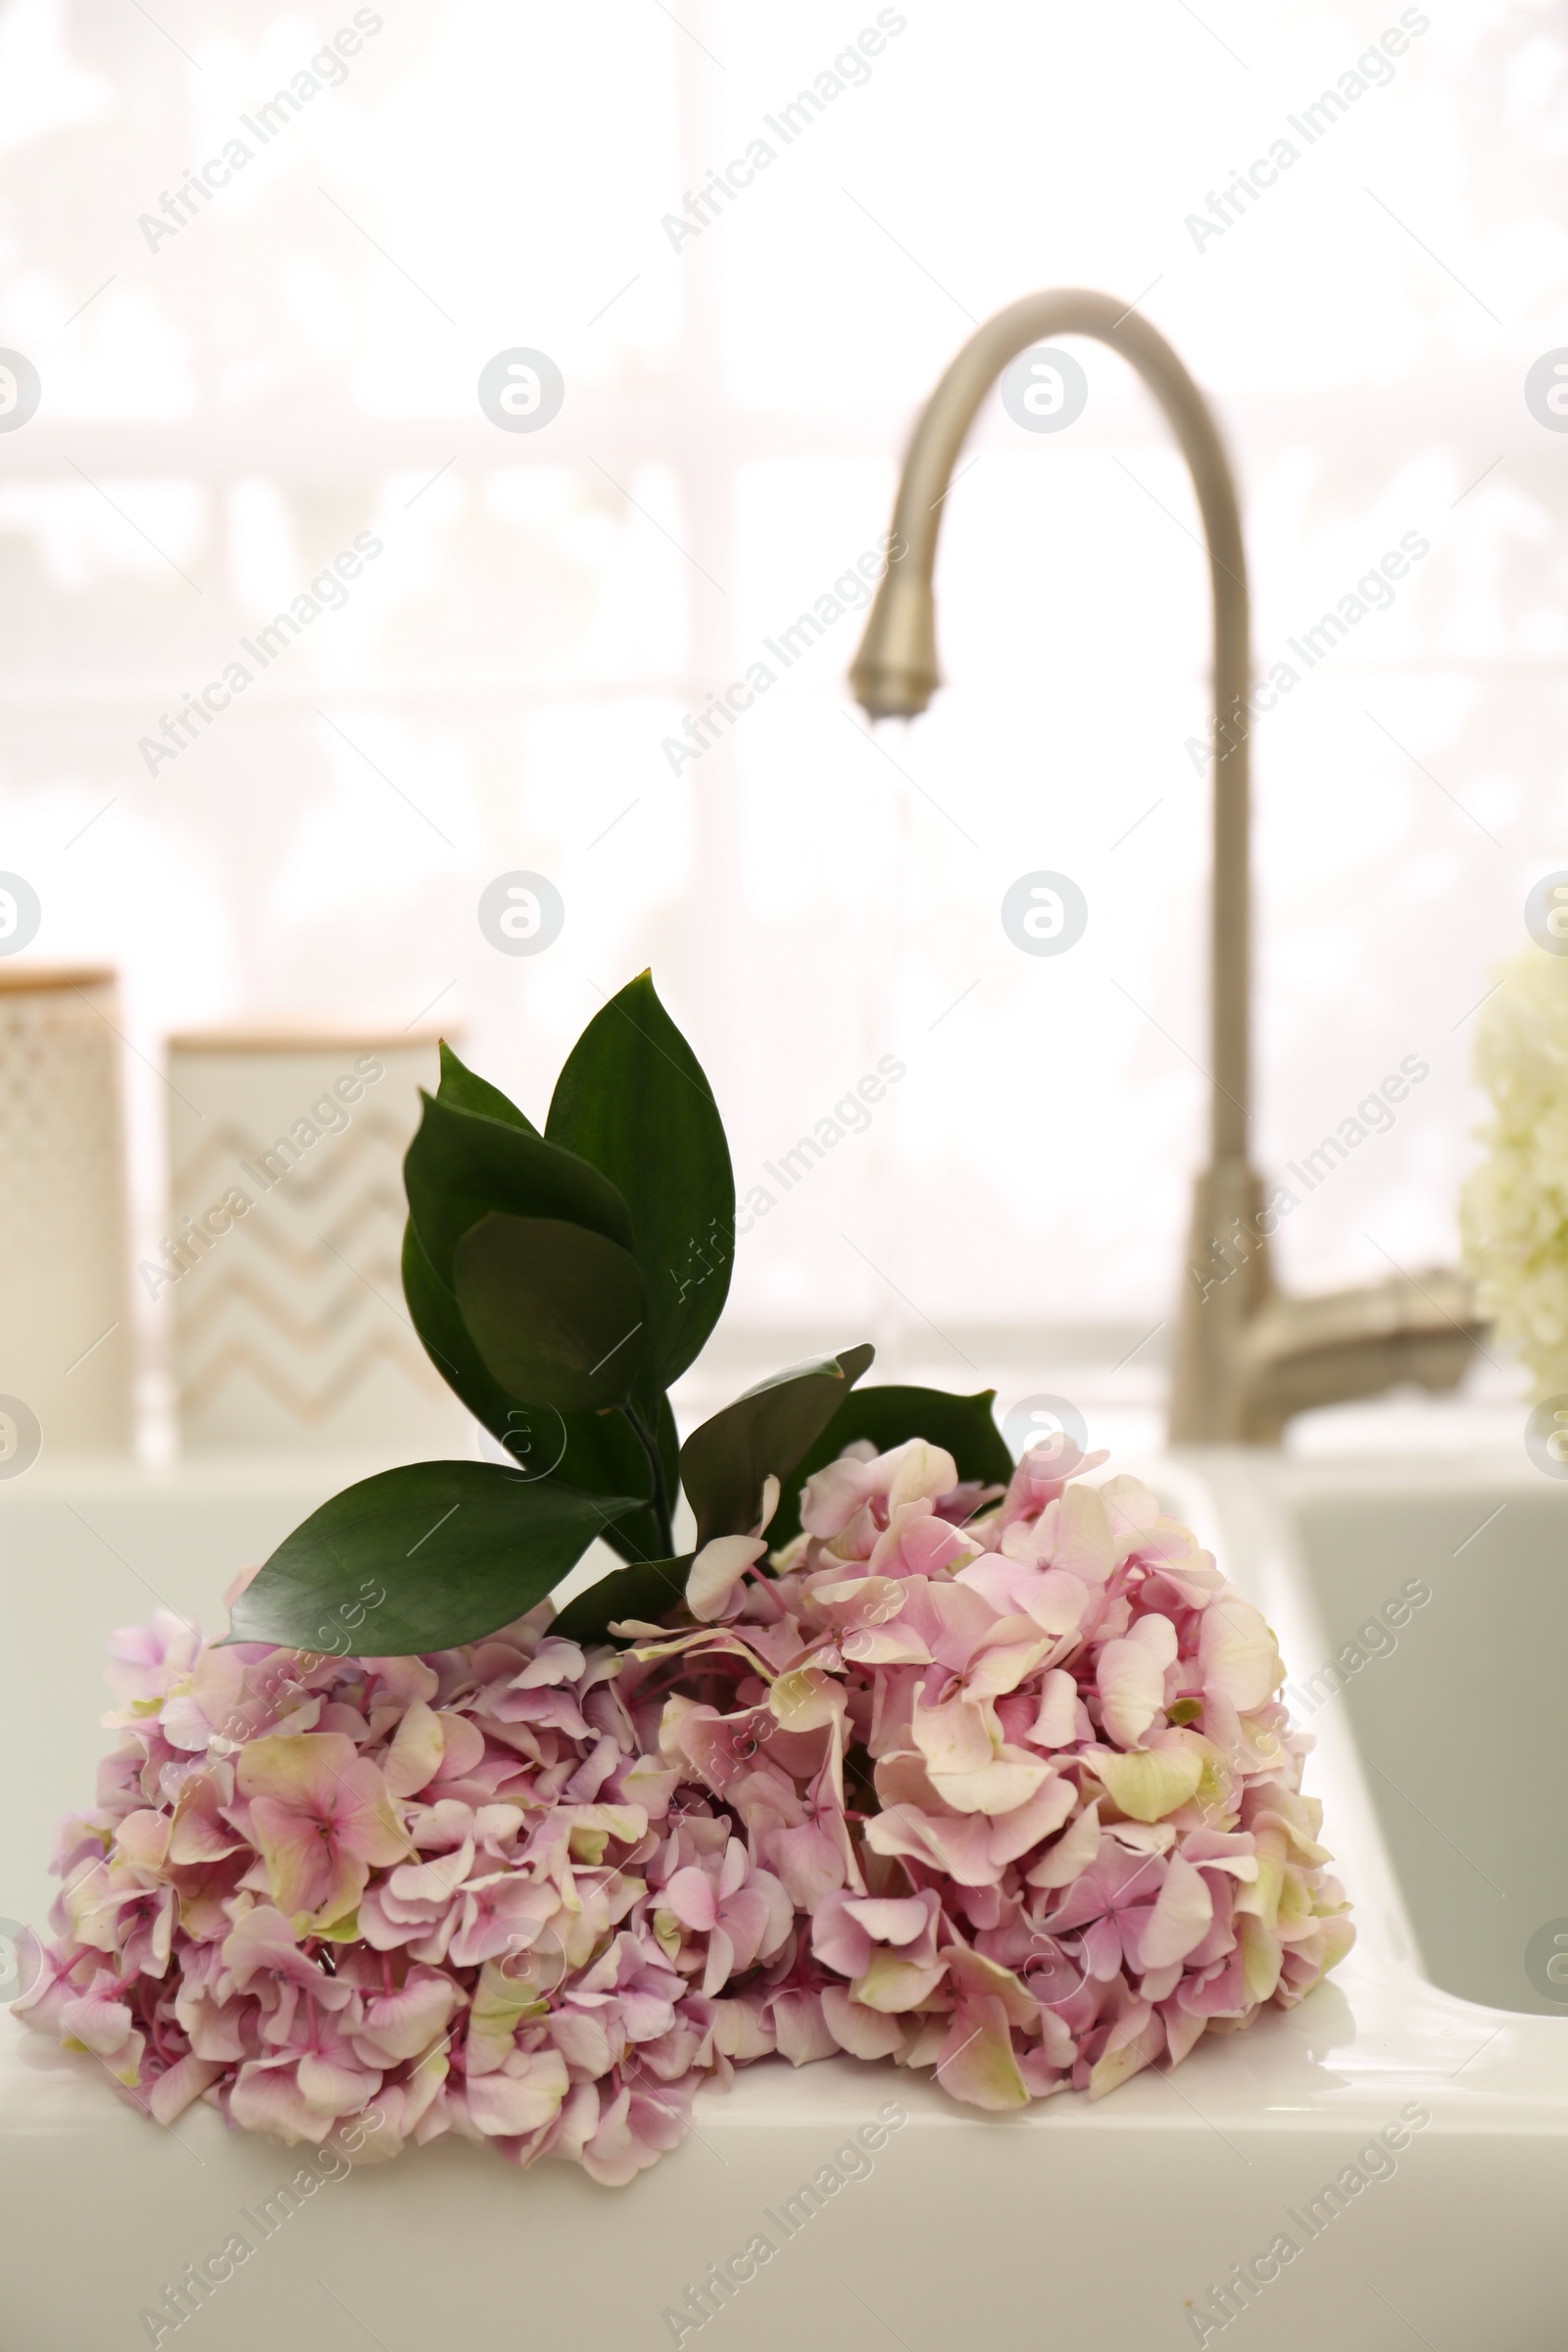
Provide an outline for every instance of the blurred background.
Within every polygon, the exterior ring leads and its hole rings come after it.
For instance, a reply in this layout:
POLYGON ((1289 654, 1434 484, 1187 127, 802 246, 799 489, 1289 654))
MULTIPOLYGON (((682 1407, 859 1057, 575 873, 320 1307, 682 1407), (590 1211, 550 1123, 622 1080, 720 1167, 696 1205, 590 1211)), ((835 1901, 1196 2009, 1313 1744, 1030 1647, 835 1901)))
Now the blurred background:
MULTIPOLYGON (((947 687, 923 721, 868 732, 844 684, 912 416, 973 324, 1028 289, 1078 282, 1141 304, 1217 404, 1244 493, 1259 663, 1298 673, 1254 732, 1258 1165, 1300 1159, 1410 1056, 1430 1072, 1280 1230, 1279 1272, 1305 1289, 1455 1257, 1457 1186, 1475 1155, 1470 1025, 1563 833, 1568 443, 1525 377, 1568 333, 1568 9, 1550 0, 1433 7, 1126 0, 1117 9, 619 0, 573 12, 514 0, 273 7, 261 0, 9 0, 0 10, 0 346, 15 357, 0 468, 0 866, 36 894, 36 930, 3 971, 116 971, 119 997, 80 1016, 112 1032, 126 1112, 125 1330, 139 1446, 157 1460, 222 1381, 177 1336, 192 1291, 131 1270, 170 1262, 172 1159, 216 1056, 314 1037, 300 1110, 365 1052, 384 1052, 368 1206, 329 1232, 341 1265, 272 1329, 306 1382, 323 1315, 354 1336, 331 1376, 371 1397, 398 1350, 395 1144, 439 1031, 540 1118, 560 1060, 604 998, 646 964, 713 1079, 745 1202, 730 1310, 692 1394, 861 1336, 942 1386, 1055 1391, 1152 1440, 1205 1104, 1207 585, 1186 471, 1148 397, 1112 354, 1079 343, 1088 398, 1069 427, 1041 434, 988 402, 946 513, 938 578, 947 687), (1020 955, 1000 920, 1008 885, 1041 867, 1071 875, 1090 912, 1071 955, 1020 955), (560 934, 518 956, 479 916, 486 889, 520 872, 560 894, 560 934), (1403 579, 1311 663, 1299 642, 1390 551, 1422 543, 1403 579), (765 1171, 890 1062, 902 1074, 787 1190, 765 1171), (773 681, 698 758, 684 723, 760 662, 773 681), (1260 194, 1226 193, 1282 140, 1297 152, 1260 194)), ((283 1084, 224 1150, 270 1141, 295 1098, 283 1084)), ((257 1426, 243 1384, 214 1445, 257 1426)), ((89 1182, 64 1232, 113 1216, 89 1182)))

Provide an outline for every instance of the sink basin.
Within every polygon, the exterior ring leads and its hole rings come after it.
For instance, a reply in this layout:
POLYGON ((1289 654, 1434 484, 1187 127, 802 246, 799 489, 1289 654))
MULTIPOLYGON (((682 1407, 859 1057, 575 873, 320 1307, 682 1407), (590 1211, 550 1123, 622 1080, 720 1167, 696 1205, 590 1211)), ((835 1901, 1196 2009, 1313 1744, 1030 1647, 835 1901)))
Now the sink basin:
MULTIPOLYGON (((1318 1748, 1307 1773, 1359 1922, 1358 1946, 1306 2003, 1238 2035, 1206 2037, 1175 2075, 1142 2074, 1100 2104, 1060 2096, 1017 2118, 983 2118, 887 2065, 755 2066, 725 2094, 703 2092, 689 2142, 626 2190, 605 2191, 564 2166, 520 2175, 487 2152, 446 2142, 380 2166, 324 2161, 280 2204, 308 2153, 231 2132, 200 2105, 167 2134, 122 2106, 92 2060, 65 2055, 0 2016, 0 2210, 7 2218, 6 2346, 83 2352, 156 2340, 138 2314, 239 2230, 254 2250, 192 2318, 209 2352, 266 2352, 301 2336, 405 2352, 470 2331, 476 2341, 561 2340, 593 2352, 711 2337, 734 2352, 773 2352, 796 2342, 1037 2352, 1042 2342, 1133 2352, 1232 2338, 1269 2352, 1557 2352, 1562 2342, 1561 2216, 1568 2193, 1568 2002, 1556 2016, 1539 1931, 1568 1909, 1568 1839, 1559 1838, 1564 1730, 1551 1702, 1568 1626, 1555 1569, 1568 1534, 1568 1498, 1523 1464, 1350 1468, 1218 1451, 1142 1468, 1271 1617, 1318 1748), (775 2251, 699 2331, 664 2313, 761 2231, 775 2251), (880 2115, 886 2141, 790 2233, 788 2202, 880 2115), (1385 1607, 1418 1579, 1431 1592, 1392 1627, 1385 1607), (1320 1673, 1353 1640, 1362 1663, 1320 1673)), ((0 1725, 0 1914, 40 1917, 50 1818, 88 1793, 101 1734, 103 1637, 163 1599, 216 1623, 224 1582, 339 1483, 344 1468, 78 1472, 44 1467, 0 1491, 0 1593, 11 1670, 0 1725)))
POLYGON ((1430 1982, 1465 1999, 1502 2009, 1568 2018, 1568 1844, 1562 1800, 1568 1788, 1568 1711, 1562 1700, 1568 1658, 1568 1491, 1531 1473, 1530 1481, 1462 1482, 1447 1492, 1361 1485, 1293 1498, 1300 1548, 1324 1635, 1322 1657, 1294 1679, 1293 1711, 1310 1725, 1334 1705, 1345 1709, 1402 1905, 1408 1943, 1430 1982))

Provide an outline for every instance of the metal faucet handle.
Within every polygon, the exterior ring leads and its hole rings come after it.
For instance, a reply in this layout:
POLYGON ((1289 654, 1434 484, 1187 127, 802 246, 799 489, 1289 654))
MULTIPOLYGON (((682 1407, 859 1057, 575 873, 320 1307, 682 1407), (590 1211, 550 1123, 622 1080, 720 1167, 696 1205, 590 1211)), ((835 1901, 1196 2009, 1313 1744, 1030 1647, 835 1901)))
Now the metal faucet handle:
POLYGON ((1254 1443, 1275 1443, 1285 1420, 1303 1409, 1374 1396, 1407 1382, 1432 1393, 1451 1390, 1463 1375, 1488 1327, 1467 1278, 1450 1269, 1438 1268, 1317 1296, 1292 1297, 1274 1291, 1246 1325, 1240 1338, 1243 1439, 1254 1443))

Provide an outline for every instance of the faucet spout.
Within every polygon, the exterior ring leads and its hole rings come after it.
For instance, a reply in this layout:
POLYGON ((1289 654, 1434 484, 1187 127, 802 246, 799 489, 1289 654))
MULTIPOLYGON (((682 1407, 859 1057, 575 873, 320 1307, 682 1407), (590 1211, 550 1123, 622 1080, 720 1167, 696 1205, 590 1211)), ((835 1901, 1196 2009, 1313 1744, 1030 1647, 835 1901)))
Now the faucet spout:
POLYGON ((1349 1294, 1329 1328, 1285 1326, 1293 1302, 1280 1299, 1270 1273, 1263 1187, 1248 1158, 1250 1111, 1250 605, 1237 487, 1211 409, 1174 350, 1136 309, 1091 289, 1066 288, 1027 295, 985 321, 957 353, 925 405, 908 448, 895 507, 893 543, 904 548, 879 586, 849 679, 868 717, 912 716, 925 710, 938 684, 933 576, 941 517, 957 458, 982 400, 1011 361, 1035 343, 1063 334, 1088 334, 1123 356, 1155 394, 1188 464, 1204 530, 1212 612, 1212 834, 1209 1165, 1197 1181, 1174 1352, 1170 1435, 1179 1442, 1274 1442, 1287 1414, 1303 1406, 1392 1384, 1406 1363, 1427 1386, 1452 1386, 1479 1326, 1467 1305, 1462 1321, 1449 1308, 1469 1296, 1448 1277, 1438 1313, 1449 1330, 1434 1330, 1428 1287, 1379 1295, 1360 1316, 1349 1294))

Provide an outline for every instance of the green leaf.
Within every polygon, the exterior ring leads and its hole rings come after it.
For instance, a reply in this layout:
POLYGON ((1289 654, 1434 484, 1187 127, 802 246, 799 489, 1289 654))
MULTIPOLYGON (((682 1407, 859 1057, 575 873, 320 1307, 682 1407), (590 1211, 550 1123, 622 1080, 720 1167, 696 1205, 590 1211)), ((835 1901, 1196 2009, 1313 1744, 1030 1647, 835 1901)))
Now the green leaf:
POLYGON ((566 1604, 553 1623, 552 1631, 579 1642, 611 1640, 610 1624, 630 1618, 659 1624, 682 1600, 693 1555, 638 1563, 607 1575, 566 1604))
POLYGON ((808 1477, 839 1456, 851 1442, 868 1438, 881 1453, 916 1436, 945 1448, 955 1457, 960 1479, 1005 1484, 1012 1476, 1013 1460, 991 1412, 996 1391, 989 1390, 967 1396, 923 1387, 889 1385, 858 1390, 845 1399, 804 1456, 768 1531, 769 1545, 778 1550, 800 1531, 800 1491, 808 1477))
MULTIPOLYGON (((562 1484, 594 1494, 650 1496, 653 1487, 646 1455, 633 1431, 619 1412, 561 1412, 512 1396, 487 1368, 463 1320, 454 1295, 436 1277, 411 1220, 406 1229, 403 1257, 404 1290, 414 1327, 435 1365, 459 1398, 526 1470, 537 1475, 541 1458, 554 1464, 548 1474, 562 1484), (564 1450, 556 1455, 564 1431, 564 1450)), ((607 1524, 603 1532, 607 1541, 626 1558, 645 1560, 660 1551, 661 1537, 653 1511, 642 1507, 607 1524)), ((661 1446, 668 1492, 674 1492, 678 1451, 673 1420, 665 1402, 661 1446)))
POLYGON ((612 998, 586 1027, 560 1074, 547 1118, 546 1137, 593 1164, 612 1180, 630 1210, 635 1249, 648 1296, 648 1349, 641 1393, 646 1407, 695 1359, 718 1319, 728 1291, 734 1252, 734 1182, 727 1145, 709 1082, 685 1039, 665 1011, 646 971, 612 998))
POLYGON ((511 1393, 566 1412, 602 1408, 625 1399, 642 1359, 647 1312, 646 1295, 635 1257, 598 1233, 560 1219, 491 1213, 461 1238, 454 1254, 454 1288, 459 1310, 488 1371, 511 1393))
MULTIPOLYGON (((584 1492, 640 1495, 646 1503, 652 1493, 652 1479, 645 1451, 622 1413, 613 1411, 570 1413, 563 1416, 567 1434, 566 1448, 554 1473, 561 1482, 584 1492)), ((652 1509, 643 1508, 606 1524, 604 1538, 628 1560, 642 1560, 658 1556, 662 1542, 652 1509)))
POLYGON ((663 1473, 665 1490, 673 1513, 680 1494, 680 1441, 673 1413, 666 1396, 661 1401, 656 1433, 656 1442, 663 1473))
POLYGON ((411 1320, 431 1361, 469 1411, 504 1445, 519 1425, 512 1416, 524 1408, 522 1400, 511 1396, 489 1371, 464 1322, 454 1293, 437 1277, 412 1219, 406 1224, 402 1256, 402 1281, 411 1320))
POLYGON ((631 1219, 625 1203, 609 1180, 585 1160, 518 1127, 425 1095, 422 1121, 405 1158, 405 1178, 411 1215, 435 1275, 454 1290, 453 1260, 459 1239, 490 1212, 557 1219, 579 1225, 629 1250, 632 1245, 631 1219))
POLYGON ((519 1108, 494 1085, 468 1070, 444 1039, 439 1042, 440 1075, 436 1099, 452 1106, 488 1116, 536 1136, 538 1131, 519 1108))
POLYGON ((608 1512, 627 1509, 632 1497, 597 1498, 547 1481, 529 1481, 497 1465, 428 1461, 396 1468, 347 1488, 310 1516, 276 1549, 234 1604, 230 1639, 313 1649, 332 1645, 334 1627, 347 1627, 354 1654, 392 1655, 437 1650, 475 1640, 528 1611, 564 1579, 602 1529, 608 1512))
MULTIPOLYGON (((573 1469, 578 1431, 592 1432, 602 1445, 604 1432, 617 1447, 628 1446, 636 1458, 636 1472, 619 1481, 621 1492, 640 1487, 652 1491, 647 1455, 625 1417, 617 1411, 600 1415, 577 1415, 567 1417, 573 1440, 562 1467, 562 1475, 574 1485, 595 1489, 616 1483, 607 1471, 595 1479, 573 1469)), ((628 1561, 638 1563, 658 1558, 667 1541, 652 1507, 621 1517, 605 1527, 605 1540, 628 1561)), ((666 1499, 672 1512, 679 1494, 679 1438, 667 1397, 661 1397, 656 1437, 666 1499)))
POLYGON ((764 1478, 770 1474, 784 1481, 834 1417, 850 1389, 873 1361, 874 1348, 863 1344, 829 1358, 788 1369, 741 1397, 693 1432, 681 1452, 681 1477, 697 1519, 699 1547, 715 1535, 747 1533, 759 1520, 764 1478))

